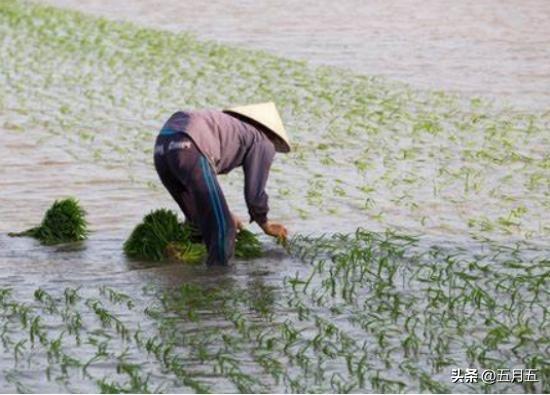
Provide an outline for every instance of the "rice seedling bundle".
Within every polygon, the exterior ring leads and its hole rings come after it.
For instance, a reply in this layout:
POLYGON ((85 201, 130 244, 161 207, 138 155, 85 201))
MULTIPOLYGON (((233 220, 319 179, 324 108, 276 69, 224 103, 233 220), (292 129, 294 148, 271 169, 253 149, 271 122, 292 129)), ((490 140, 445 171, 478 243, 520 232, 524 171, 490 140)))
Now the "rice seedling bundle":
POLYGON ((176 214, 173 211, 165 209, 158 209, 146 215, 141 223, 136 226, 123 246, 124 251, 126 255, 132 258, 144 259, 156 261, 160 261, 166 257, 165 250, 170 243, 186 243, 188 242, 184 228, 184 224, 179 221, 176 214))
MULTIPOLYGON (((126 255, 132 258, 160 261, 167 258, 176 261, 193 264, 200 263, 206 254, 206 246, 199 242, 201 236, 194 227, 187 223, 180 222, 173 211, 165 209, 158 209, 145 216, 142 222, 136 226, 124 244, 124 251, 126 255)), ((237 234, 235 248, 235 257, 248 259, 262 256, 261 244, 255 234, 246 230, 242 230, 237 234)))
POLYGON ((63 200, 55 201, 51 207, 46 212, 40 225, 19 233, 10 233, 9 235, 13 237, 22 237, 27 236, 37 238, 43 245, 51 245, 79 241, 86 239, 88 231, 87 230, 86 213, 75 198, 68 198, 63 200))

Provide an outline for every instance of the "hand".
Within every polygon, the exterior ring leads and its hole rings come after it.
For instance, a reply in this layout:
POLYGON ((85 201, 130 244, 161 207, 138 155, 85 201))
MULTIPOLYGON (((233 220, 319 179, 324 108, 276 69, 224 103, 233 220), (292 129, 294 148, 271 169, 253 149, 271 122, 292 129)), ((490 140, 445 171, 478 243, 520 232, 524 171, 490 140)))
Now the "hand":
POLYGON ((232 213, 231 214, 232 218, 235 226, 238 231, 244 230, 245 226, 241 220, 240 220, 238 216, 237 216, 232 213))
POLYGON ((264 224, 260 225, 265 234, 275 237, 280 241, 284 243, 286 243, 288 234, 288 232, 285 226, 284 225, 268 221, 267 220, 264 224))

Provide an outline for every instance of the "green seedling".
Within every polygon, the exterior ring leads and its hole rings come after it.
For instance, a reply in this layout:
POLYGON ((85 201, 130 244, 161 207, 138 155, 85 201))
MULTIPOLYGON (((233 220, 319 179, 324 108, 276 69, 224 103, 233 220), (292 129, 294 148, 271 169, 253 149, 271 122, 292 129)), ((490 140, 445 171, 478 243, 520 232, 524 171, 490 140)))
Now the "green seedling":
POLYGON ((260 242, 255 234, 245 229, 243 229, 237 233, 235 245, 235 256, 239 258, 248 259, 257 258, 263 255, 262 247, 260 242))
POLYGON ((77 200, 73 198, 69 198, 63 200, 57 201, 47 210, 40 226, 38 226, 19 233, 8 233, 13 237, 23 237, 25 236, 37 238, 43 245, 52 245, 64 243, 80 241, 86 239, 88 232, 86 218, 85 220, 86 213, 77 200))
MULTIPOLYGON (((546 134, 549 115, 503 110, 476 99, 470 103, 447 93, 414 90, 400 84, 327 67, 316 67, 263 53, 199 41, 189 35, 149 29, 15 0, 0 1, 2 69, 7 77, 0 81, 0 101, 4 128, 9 136, 39 137, 38 144, 56 143, 67 155, 95 165, 129 169, 130 181, 142 186, 160 185, 152 173, 139 172, 141 164, 151 162, 152 119, 163 119, 183 94, 172 86, 183 86, 187 108, 218 107, 244 100, 251 102, 274 96, 295 131, 293 152, 273 163, 273 176, 292 173, 292 180, 281 180, 275 203, 294 201, 288 212, 316 224, 316 209, 332 189, 339 196, 329 204, 346 218, 390 228, 408 217, 417 227, 464 227, 481 242, 468 241, 457 250, 450 246, 455 237, 442 241, 437 249, 413 240, 367 231, 291 241, 289 249, 296 260, 285 282, 269 273, 259 294, 273 288, 275 297, 261 298, 241 281, 223 283, 223 292, 194 285, 179 292, 167 286, 166 294, 176 294, 162 302, 154 292, 145 292, 132 309, 124 295, 136 296, 128 287, 98 294, 94 287, 64 294, 36 292, 13 298, 0 291, 1 335, 5 361, 19 359, 16 371, 4 370, 8 390, 30 392, 47 378, 62 391, 103 380, 102 391, 151 391, 155 380, 167 381, 172 392, 228 392, 237 390, 271 392, 383 392, 448 392, 449 368, 501 364, 538 369, 539 383, 449 386, 459 392, 548 392, 547 345, 548 319, 548 247, 523 244, 506 249, 482 238, 496 234, 549 236, 549 220, 540 214, 549 208, 545 193, 550 159, 546 134), (115 375, 117 353, 127 348, 130 362, 152 368, 154 375, 121 365, 125 379, 115 375), (73 371, 67 352, 92 362, 98 344, 98 359, 83 377, 73 371), (335 188, 334 175, 369 187, 355 189, 351 183, 335 188), (103 303, 85 309, 90 292, 103 303), (147 338, 156 339, 149 356, 145 351, 147 338), (249 381, 252 372, 262 385, 249 381), (224 361, 218 370, 216 354, 224 361), (55 340, 65 330, 62 343, 55 340), (45 362, 50 347, 52 359, 45 362)), ((166 250, 161 247, 159 256, 165 260, 166 250)), ((228 184, 229 193, 240 184, 228 184)))

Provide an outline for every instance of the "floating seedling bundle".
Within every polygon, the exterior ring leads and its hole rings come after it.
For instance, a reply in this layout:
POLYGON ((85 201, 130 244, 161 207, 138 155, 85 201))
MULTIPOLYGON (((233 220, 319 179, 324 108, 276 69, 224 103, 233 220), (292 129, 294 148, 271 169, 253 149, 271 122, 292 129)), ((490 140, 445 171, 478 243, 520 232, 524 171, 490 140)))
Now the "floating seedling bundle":
MULTIPOLYGON (((131 258, 143 259, 157 261, 168 259, 190 264, 200 263, 206 255, 206 246, 200 242, 200 235, 196 229, 188 223, 183 223, 178 220, 177 216, 173 211, 165 209, 158 209, 146 215, 141 223, 137 225, 124 245, 124 252, 131 258)), ((236 237, 235 256, 246 259, 260 257, 262 253, 261 245, 255 234, 246 230, 241 230, 236 237)))
POLYGON ((43 244, 48 245, 52 245, 83 240, 87 238, 87 223, 85 219, 86 212, 75 198, 68 198, 60 201, 56 200, 50 208, 46 212, 40 225, 19 233, 10 233, 9 235, 13 237, 22 237, 27 236, 36 238, 43 244))

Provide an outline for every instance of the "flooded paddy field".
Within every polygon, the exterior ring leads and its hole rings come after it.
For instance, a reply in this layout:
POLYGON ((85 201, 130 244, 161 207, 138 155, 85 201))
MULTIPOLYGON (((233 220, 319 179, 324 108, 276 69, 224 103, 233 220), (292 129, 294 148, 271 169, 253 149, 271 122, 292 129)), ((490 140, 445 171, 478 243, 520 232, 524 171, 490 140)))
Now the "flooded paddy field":
POLYGON ((40 0, 40 2, 74 9, 119 20, 129 20, 144 25, 171 31, 190 31, 205 39, 261 50, 296 59, 305 59, 316 64, 338 66, 368 75, 377 75, 406 82, 418 87, 466 93, 470 95, 478 95, 529 109, 535 108, 543 110, 550 108, 550 74, 547 66, 550 62, 550 8, 546 0, 465 0, 458 2, 451 0, 348 0, 337 2, 326 0, 307 1, 275 0, 252 2, 245 0, 212 0, 198 8, 177 0, 127 0, 122 3, 103 0, 40 0))
MULTIPOLYGON (((407 85, 242 49, 195 39, 192 35, 155 30, 10 0, 0 3, 0 130, 0 260, 3 269, 0 275, 0 379, 3 391, 196 392, 362 392, 366 391, 439 392, 548 392, 550 217, 550 113, 495 107, 482 99, 414 89, 407 85), (177 109, 233 105, 275 99, 294 143, 292 154, 276 157, 268 185, 272 217, 288 225, 294 236, 287 250, 262 237, 266 257, 219 269, 133 261, 123 257, 122 244, 133 228, 151 209, 176 206, 161 188, 152 166, 152 142, 164 119, 177 109), (77 196, 87 211, 92 233, 86 242, 45 248, 32 239, 10 239, 6 233, 34 226, 55 198, 77 196), (529 368, 538 370, 538 383, 451 384, 451 368, 506 369, 529 368)), ((244 218, 241 173, 219 178, 232 208, 244 218)))

